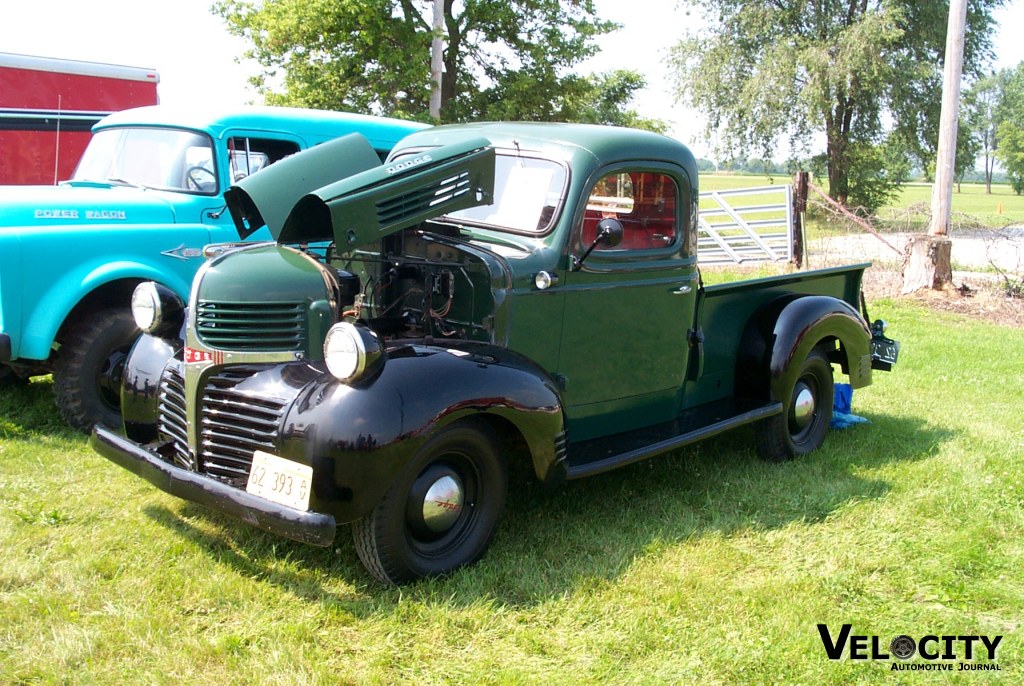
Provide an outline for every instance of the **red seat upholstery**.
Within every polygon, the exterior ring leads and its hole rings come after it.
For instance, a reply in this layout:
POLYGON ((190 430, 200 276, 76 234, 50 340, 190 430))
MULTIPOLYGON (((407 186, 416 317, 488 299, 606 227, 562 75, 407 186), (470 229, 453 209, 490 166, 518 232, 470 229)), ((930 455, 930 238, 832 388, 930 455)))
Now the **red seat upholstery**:
POLYGON ((598 246, 597 250, 648 250, 668 247, 675 241, 677 225, 675 206, 677 193, 675 181, 666 175, 652 172, 630 173, 633 192, 633 209, 627 213, 603 213, 599 210, 587 208, 584 216, 581 236, 583 246, 589 246, 596 238, 596 226, 606 214, 616 218, 622 223, 624 230, 623 241, 613 249, 598 246))

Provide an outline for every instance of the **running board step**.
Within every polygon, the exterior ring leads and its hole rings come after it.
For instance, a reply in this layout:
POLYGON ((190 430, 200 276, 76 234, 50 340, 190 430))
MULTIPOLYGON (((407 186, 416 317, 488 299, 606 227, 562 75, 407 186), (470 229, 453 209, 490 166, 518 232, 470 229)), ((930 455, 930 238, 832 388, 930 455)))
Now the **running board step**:
POLYGON ((568 452, 570 460, 566 479, 577 479, 602 473, 695 443, 740 426, 758 421, 782 413, 782 404, 777 402, 740 411, 730 402, 722 404, 717 403, 685 412, 678 420, 662 425, 610 437, 605 437, 570 446, 568 452), (732 410, 723 414, 722 409, 732 410))

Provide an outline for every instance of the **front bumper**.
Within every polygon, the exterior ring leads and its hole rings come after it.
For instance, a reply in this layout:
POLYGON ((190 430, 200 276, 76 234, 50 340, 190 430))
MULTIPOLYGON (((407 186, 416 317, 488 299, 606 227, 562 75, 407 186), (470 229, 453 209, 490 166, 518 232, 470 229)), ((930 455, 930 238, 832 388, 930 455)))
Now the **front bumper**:
POLYGON ((155 453, 101 426, 97 426, 92 432, 91 445, 102 456, 150 482, 158 488, 170 494, 232 516, 269 532, 298 541, 320 546, 329 546, 334 540, 337 526, 335 518, 327 514, 297 510, 279 505, 201 474, 183 469, 168 463, 155 453))

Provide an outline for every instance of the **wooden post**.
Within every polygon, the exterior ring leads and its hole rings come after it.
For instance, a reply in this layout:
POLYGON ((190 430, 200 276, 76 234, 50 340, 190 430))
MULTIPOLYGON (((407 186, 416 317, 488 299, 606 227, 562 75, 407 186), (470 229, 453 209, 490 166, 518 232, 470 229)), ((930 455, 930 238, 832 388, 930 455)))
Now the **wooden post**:
POLYGON ((954 177, 957 129, 967 6, 967 0, 951 0, 948 20, 942 104, 937 154, 936 174, 932 197, 932 216, 928 234, 915 237, 911 246, 910 258, 904 272, 903 294, 910 293, 924 288, 941 289, 952 283, 951 244, 948 238, 954 177))
POLYGON ((804 261, 804 217, 807 205, 809 174, 805 171, 797 171, 793 177, 793 196, 792 200, 793 226, 792 264, 798 268, 802 268, 804 261))
POLYGON ((443 0, 433 0, 433 19, 432 26, 433 34, 431 46, 431 94, 429 104, 429 114, 435 122, 440 121, 441 99, 443 71, 443 33, 445 26, 443 0))

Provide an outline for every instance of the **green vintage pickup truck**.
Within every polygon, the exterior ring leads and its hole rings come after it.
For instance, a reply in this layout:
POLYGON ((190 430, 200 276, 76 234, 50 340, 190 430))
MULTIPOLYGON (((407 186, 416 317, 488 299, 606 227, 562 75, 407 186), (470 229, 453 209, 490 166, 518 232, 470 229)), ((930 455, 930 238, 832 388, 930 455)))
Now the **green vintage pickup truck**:
POLYGON ((318 545, 331 545, 339 525, 350 523, 359 556, 373 577, 390 584, 440 574, 477 560, 489 545, 506 499, 508 464, 522 460, 545 485, 597 474, 753 423, 759 452, 767 460, 786 460, 820 447, 829 428, 836 368, 857 388, 871 383, 873 369, 890 369, 899 346, 870 324, 861 297, 862 265, 704 287, 696 262, 698 176, 690 150, 672 139, 629 129, 573 125, 495 123, 432 128, 403 139, 382 166, 366 141, 355 135, 287 159, 242 181, 226 197, 241 236, 267 225, 276 241, 219 247, 198 273, 188 302, 154 283, 137 287, 132 306, 143 335, 127 361, 122 397, 125 437, 99 426, 91 441, 99 453, 177 496, 220 510, 276 534, 318 545))

